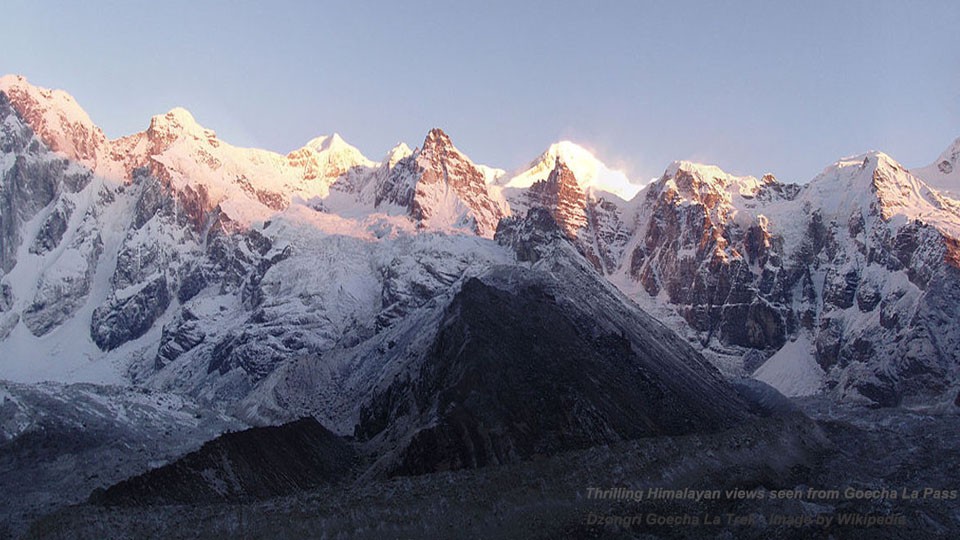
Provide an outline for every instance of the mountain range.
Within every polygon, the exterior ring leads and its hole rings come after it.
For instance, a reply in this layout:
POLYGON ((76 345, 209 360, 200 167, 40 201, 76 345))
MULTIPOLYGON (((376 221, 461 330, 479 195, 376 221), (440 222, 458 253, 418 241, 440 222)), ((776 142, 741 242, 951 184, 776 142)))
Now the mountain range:
MULTIPOLYGON (((379 161, 370 160, 336 134, 318 137, 288 154, 231 146, 181 108, 153 117, 144 132, 109 140, 70 95, 9 75, 0 78, 0 378, 4 379, 0 440, 14 441, 52 419, 37 404, 63 394, 64 418, 84 418, 93 411, 122 426, 131 407, 191 433, 189 447, 222 426, 273 426, 312 416, 286 429, 296 454, 311 463, 322 459, 303 449, 317 439, 351 456, 333 477, 417 475, 508 464, 642 438, 707 433, 755 422, 774 393, 876 407, 952 407, 960 387, 960 138, 930 166, 911 171, 877 150, 840 159, 804 185, 727 173, 714 166, 678 160, 642 189, 574 143, 560 141, 515 173, 475 163, 440 129, 432 129, 416 149, 400 143, 379 161), (149 407, 138 397, 158 396, 149 407)), ((256 433, 205 446, 189 460, 107 490, 110 498, 134 486, 138 497, 165 501, 150 481, 156 477, 180 496, 205 475, 195 469, 217 461, 202 452, 221 452, 236 463, 268 462, 256 433)), ((301 488, 284 469, 267 475, 272 490, 301 488)), ((146 461, 116 471, 107 486, 144 471, 146 461)), ((229 470, 216 477, 237 479, 232 494, 256 490, 229 470)), ((70 420, 56 428, 79 434, 88 420, 70 420)), ((140 429, 130 440, 150 440, 140 429)))
POLYGON ((375 163, 335 134, 317 138, 287 155, 230 146, 180 108, 152 118, 146 131, 109 141, 68 93, 37 88, 19 76, 2 77, 3 153, 0 347, 5 377, 19 381, 138 382, 210 398, 244 401, 247 411, 274 406, 276 370, 290 370, 292 357, 342 355, 365 342, 379 342, 397 321, 490 267, 516 260, 492 239, 501 219, 544 207, 588 264, 629 298, 674 328, 726 374, 753 374, 792 395, 829 391, 841 397, 890 404, 906 399, 943 399, 956 388, 958 338, 951 314, 956 296, 960 204, 955 200, 959 140, 932 165, 910 172, 881 151, 840 159, 807 184, 784 184, 772 177, 735 177, 715 167, 679 161, 642 191, 574 143, 558 142, 516 174, 473 163, 441 129, 432 130, 417 149, 400 144, 375 163))

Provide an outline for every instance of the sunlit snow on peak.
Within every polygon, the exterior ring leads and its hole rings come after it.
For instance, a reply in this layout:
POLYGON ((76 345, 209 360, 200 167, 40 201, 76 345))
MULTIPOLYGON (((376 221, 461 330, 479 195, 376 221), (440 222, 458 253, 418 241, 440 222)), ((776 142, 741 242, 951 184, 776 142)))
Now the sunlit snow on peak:
POLYGON ((212 138, 216 137, 215 132, 200 125, 189 111, 182 107, 175 107, 166 113, 161 115, 155 115, 151 120, 149 131, 155 134, 169 134, 174 135, 179 134, 192 136, 198 138, 212 138))
POLYGON ((399 142, 388 152, 384 160, 388 167, 392 168, 401 160, 411 155, 413 152, 407 144, 403 142, 399 142))
POLYGON ((319 152, 333 150, 334 151, 347 148, 353 148, 337 133, 333 133, 332 135, 326 136, 326 135, 317 137, 309 141, 306 146, 319 152))
POLYGON ((506 181, 504 185, 511 188, 526 188, 540 180, 546 179, 558 159, 562 161, 574 174, 580 187, 585 190, 589 188, 609 192, 625 200, 632 199, 643 186, 631 182, 623 172, 610 168, 598 159, 587 149, 570 141, 560 141, 552 145, 539 157, 528 165, 526 169, 506 181))

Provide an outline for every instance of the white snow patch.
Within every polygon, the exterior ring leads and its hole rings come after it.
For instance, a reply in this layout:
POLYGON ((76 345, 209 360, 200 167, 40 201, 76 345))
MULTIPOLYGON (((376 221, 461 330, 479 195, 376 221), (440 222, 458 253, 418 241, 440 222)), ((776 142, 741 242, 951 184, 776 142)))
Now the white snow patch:
POLYGON ((807 396, 817 394, 823 387, 825 373, 815 360, 813 354, 813 347, 807 335, 801 335, 795 340, 786 344, 763 364, 752 376, 756 379, 762 381, 772 386, 788 397, 807 396))

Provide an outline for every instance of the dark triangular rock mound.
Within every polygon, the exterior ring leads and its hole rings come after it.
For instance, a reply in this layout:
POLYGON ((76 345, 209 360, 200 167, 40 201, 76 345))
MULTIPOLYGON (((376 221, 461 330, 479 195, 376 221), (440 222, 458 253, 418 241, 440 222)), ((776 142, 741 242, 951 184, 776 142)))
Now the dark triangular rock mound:
POLYGON ((349 444, 326 429, 313 418, 305 418, 281 426, 256 428, 220 436, 175 462, 121 482, 105 490, 99 490, 90 497, 90 503, 102 505, 186 504, 252 500, 300 492, 340 480, 350 472, 356 463, 356 454, 349 444))

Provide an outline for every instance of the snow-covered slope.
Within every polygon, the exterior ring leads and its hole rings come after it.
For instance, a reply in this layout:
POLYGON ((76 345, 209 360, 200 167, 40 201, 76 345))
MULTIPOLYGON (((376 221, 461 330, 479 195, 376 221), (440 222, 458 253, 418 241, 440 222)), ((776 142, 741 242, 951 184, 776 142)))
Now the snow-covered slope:
POLYGON ((814 359, 815 351, 806 335, 802 334, 795 340, 787 343, 754 372, 754 377, 778 389, 786 395, 793 396, 804 396, 817 394, 823 389, 824 371, 814 359))
POLYGON ((922 179, 925 183, 952 198, 960 201, 960 138, 958 138, 930 165, 910 171, 915 175, 922 179))

